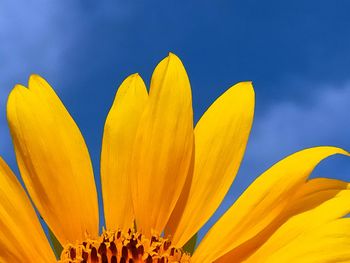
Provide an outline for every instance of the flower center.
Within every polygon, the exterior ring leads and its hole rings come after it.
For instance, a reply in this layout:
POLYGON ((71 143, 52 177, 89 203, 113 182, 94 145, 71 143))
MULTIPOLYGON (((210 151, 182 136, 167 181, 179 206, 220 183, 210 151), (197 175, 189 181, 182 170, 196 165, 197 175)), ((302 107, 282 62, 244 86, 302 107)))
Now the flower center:
POLYGON ((134 263, 138 262, 153 263, 190 262, 190 255, 185 253, 182 249, 177 248, 172 245, 170 240, 153 235, 150 239, 139 233, 130 230, 126 233, 121 231, 104 231, 102 235, 96 240, 90 239, 78 244, 67 244, 62 251, 60 262, 67 263, 134 263))

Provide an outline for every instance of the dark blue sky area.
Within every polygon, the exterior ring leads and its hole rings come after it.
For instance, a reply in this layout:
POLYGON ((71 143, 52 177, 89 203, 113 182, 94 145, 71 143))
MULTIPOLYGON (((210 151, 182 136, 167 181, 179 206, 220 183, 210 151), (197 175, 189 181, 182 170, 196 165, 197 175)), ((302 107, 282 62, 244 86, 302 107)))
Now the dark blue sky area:
MULTIPOLYGON (((155 66, 170 51, 175 53, 183 60, 191 80, 196 121, 216 97, 237 81, 252 80, 256 91, 256 117, 246 156, 236 182, 218 212, 202 232, 206 230, 256 176, 275 162, 288 154, 303 148, 318 145, 335 145, 350 149, 350 121, 348 117, 350 110, 350 0, 327 1, 323 0, 267 1, 232 1, 227 0, 211 1, 68 1, 4 1, 0 2, 0 132, 1 138, 0 153, 15 169, 15 161, 5 119, 5 105, 7 94, 16 82, 26 84, 29 73, 39 73, 52 84, 83 132, 90 150, 98 182, 99 174, 99 158, 103 125, 117 87, 125 77, 132 73, 139 72, 147 83, 155 66)), ((350 160, 342 157, 335 157, 324 162, 316 171, 317 175, 350 180, 350 160)))

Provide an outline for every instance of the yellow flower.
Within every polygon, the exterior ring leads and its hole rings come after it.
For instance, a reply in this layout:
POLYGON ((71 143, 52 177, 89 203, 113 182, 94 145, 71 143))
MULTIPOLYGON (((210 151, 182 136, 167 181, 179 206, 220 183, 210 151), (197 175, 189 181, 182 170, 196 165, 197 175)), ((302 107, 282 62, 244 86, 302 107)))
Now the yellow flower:
MULTIPOLYGON (((7 106, 7 115, 21 176, 31 199, 40 214, 64 248, 60 258, 61 262, 235 262, 350 262, 350 218, 342 218, 350 212, 350 194, 348 183, 327 178, 307 179, 314 168, 322 159, 334 154, 350 155, 345 151, 334 147, 315 147, 298 152, 277 163, 255 180, 241 196, 210 230, 191 256, 181 249, 207 221, 221 203, 236 175, 245 150, 253 119, 254 107, 254 92, 251 82, 244 82, 234 85, 213 103, 193 130, 193 118, 190 83, 181 61, 171 53, 156 68, 152 77, 149 95, 140 76, 136 74, 130 76, 121 84, 105 123, 101 157, 101 177, 106 229, 99 237, 99 213, 96 188, 89 154, 83 138, 76 124, 48 83, 37 75, 30 76, 28 88, 17 85, 10 94, 7 106)), ((56 262, 55 257, 29 199, 14 175, 2 159, 0 159, 0 262, 56 262)))

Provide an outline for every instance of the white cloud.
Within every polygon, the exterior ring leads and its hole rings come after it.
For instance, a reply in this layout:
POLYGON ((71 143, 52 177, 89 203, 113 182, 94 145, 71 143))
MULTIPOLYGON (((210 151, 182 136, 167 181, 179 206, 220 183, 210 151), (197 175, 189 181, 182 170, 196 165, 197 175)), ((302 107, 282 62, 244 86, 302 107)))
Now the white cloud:
POLYGON ((11 147, 9 135, 7 131, 5 108, 6 100, 9 92, 16 83, 26 84, 29 75, 33 73, 41 74, 55 84, 55 90, 61 89, 59 85, 63 78, 75 78, 80 72, 71 73, 67 69, 69 56, 76 53, 84 42, 84 34, 93 34, 100 21, 108 21, 113 20, 120 22, 133 14, 131 10, 133 5, 129 3, 111 2, 96 3, 92 1, 84 1, 84 3, 72 1, 21 0, 17 1, 0 1, 0 118, 0 134, 1 138, 0 149, 0 155, 11 154, 11 147))
POLYGON ((75 27, 80 23, 74 23, 73 18, 68 11, 71 7, 66 4, 62 4, 57 1, 2 1, 0 4, 0 33, 1 39, 0 48, 1 56, 0 67, 2 74, 0 81, 2 86, 6 80, 18 81, 18 76, 22 76, 20 80, 24 80, 28 76, 23 76, 34 70, 44 67, 48 70, 58 70, 60 65, 60 60, 64 52, 71 44, 74 39, 72 36, 75 32, 71 29, 75 27))
MULTIPOLYGON (((320 145, 333 145, 346 148, 350 148, 350 121, 349 117, 350 109, 350 83, 346 83, 341 87, 337 87, 330 85, 325 86, 321 89, 316 89, 321 92, 316 94, 307 101, 303 101, 301 105, 287 101, 273 106, 262 116, 256 120, 252 134, 246 157, 248 165, 261 168, 265 168, 288 154, 306 147, 310 147, 320 145)), ((305 85, 305 90, 309 87, 305 85)))
MULTIPOLYGON (((200 238, 202 238, 206 232, 231 205, 233 202, 241 193, 256 177, 273 164, 288 155, 304 148, 321 145, 332 145, 341 147, 350 150, 350 82, 339 87, 334 85, 323 86, 322 89, 317 89, 318 93, 303 100, 300 104, 290 101, 286 101, 273 105, 268 109, 262 115, 257 112, 246 153, 238 175, 235 180, 228 194, 219 209, 200 232, 200 238)), ((350 158, 342 158, 336 157, 322 163, 316 170, 316 176, 332 177, 350 181, 350 158)), ((312 86, 305 85, 305 89, 312 86)), ((259 93, 259 89, 255 92, 259 93)))
POLYGON ((8 131, 7 131, 5 107, 8 94, 12 88, 17 83, 26 84, 29 75, 33 73, 43 73, 48 74, 54 78, 62 68, 62 60, 67 49, 71 47, 76 39, 75 34, 82 23, 75 23, 73 14, 74 6, 68 2, 39 0, 37 1, 30 0, 28 1, 0 1, 0 92, 0 135, 1 139, 0 148, 0 155, 6 156, 8 155, 12 156, 12 148, 8 131))
MULTIPOLYGON (((238 185, 246 187, 250 181, 277 161, 286 156, 301 149, 321 145, 331 145, 340 147, 350 150, 350 81, 341 86, 329 85, 324 86, 307 99, 302 100, 299 104, 295 102, 287 101, 271 106, 262 116, 257 113, 258 117, 256 118, 243 164, 237 180, 238 185)), ((321 168, 317 171, 319 175, 324 176, 350 180, 350 161, 345 161, 341 162, 339 158, 334 158, 329 161, 324 161, 325 165, 321 164, 321 168), (342 166, 337 167, 338 163, 342 166)), ((305 84, 305 90, 312 87, 313 86, 305 84)))

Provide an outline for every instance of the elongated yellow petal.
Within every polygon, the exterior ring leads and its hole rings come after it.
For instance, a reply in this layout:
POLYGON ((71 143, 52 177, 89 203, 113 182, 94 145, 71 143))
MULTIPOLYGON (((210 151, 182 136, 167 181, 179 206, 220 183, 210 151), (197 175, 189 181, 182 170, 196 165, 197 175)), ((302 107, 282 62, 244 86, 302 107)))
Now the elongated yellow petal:
POLYGON ((247 262, 257 262, 280 263, 280 262, 289 263, 299 262, 302 263, 319 263, 342 262, 350 262, 350 218, 342 218, 328 223, 313 229, 313 230, 301 234, 282 246, 277 250, 270 251, 265 257, 259 258, 259 261, 247 260, 247 262))
POLYGON ((132 174, 136 181, 132 187, 137 229, 146 233, 154 231, 158 234, 162 232, 174 207, 183 187, 190 164, 193 144, 193 117, 190 84, 185 70, 179 58, 172 54, 160 62, 153 73, 148 103, 139 124, 133 156, 132 174))
MULTIPOLYGON (((189 195, 193 177, 194 164, 195 152, 194 154, 195 147, 193 147, 192 158, 190 167, 187 174, 185 183, 182 190, 179 198, 171 214, 166 226, 164 230, 164 234, 166 237, 173 236, 177 228, 185 208, 189 195)), ((172 240, 172 243, 175 244, 174 240, 172 240)))
POLYGON ((38 262, 40 263, 55 262, 56 260, 39 222, 37 217, 28 197, 13 173, 0 156, 0 262, 8 263, 19 262, 38 262))
POLYGON ((276 251, 285 246, 298 236, 304 233, 312 230, 334 220, 342 217, 350 212, 350 190, 345 190, 339 192, 335 197, 325 202, 316 208, 305 212, 291 218, 276 231, 261 248, 248 259, 248 261, 253 262, 260 258, 265 258, 265 256, 273 254, 273 251, 276 251))
POLYGON ((129 169, 131 161, 131 156, 137 129, 140 118, 148 98, 147 90, 143 81, 139 75, 135 74, 127 78, 120 86, 117 93, 113 104, 107 117, 104 129, 101 158, 101 179, 103 198, 105 217, 107 229, 121 229, 126 230, 132 227, 134 218, 132 201, 131 196, 131 183, 129 169))
POLYGON ((341 149, 333 147, 315 147, 298 152, 288 157, 277 163, 255 180, 241 196, 211 229, 197 249, 193 258, 198 262, 211 262, 235 248, 243 244, 257 235, 272 223, 283 211, 293 197, 293 194, 304 184, 306 179, 318 163, 323 159, 334 154, 343 154, 348 155, 348 153, 341 149))
POLYGON ((244 154, 253 119, 254 109, 254 91, 250 82, 243 82, 235 85, 218 98, 202 117, 195 128, 195 162, 192 183, 187 203, 181 219, 178 222, 179 215, 175 215, 169 223, 169 228, 176 231, 173 238, 173 242, 178 246, 183 246, 206 222, 215 211, 222 201, 233 181, 237 172, 244 154))
POLYGON ((33 201, 44 219, 58 239, 63 244, 83 239, 87 235, 96 236, 98 232, 98 213, 97 194, 89 154, 83 138, 74 121, 48 83, 39 76, 33 75, 29 81, 29 89, 18 85, 14 88, 9 97, 7 107, 7 116, 15 148, 17 160, 23 180, 33 201))
MULTIPOLYGON (((253 238, 226 254, 216 261, 222 263, 227 262, 227 263, 231 262, 233 258, 240 262, 246 259, 267 241, 274 233, 278 229, 287 221, 296 216, 299 217, 304 213, 305 217, 300 217, 307 222, 310 222, 302 226, 310 229, 327 221, 341 217, 347 214, 350 210, 349 200, 350 194, 349 187, 349 183, 337 180, 324 178, 317 178, 309 181, 300 187, 280 215, 266 228, 253 238), (318 214, 320 211, 325 213, 318 214), (309 210, 313 210, 313 212, 308 212, 309 210)), ((294 231, 290 236, 300 232, 294 231)))

